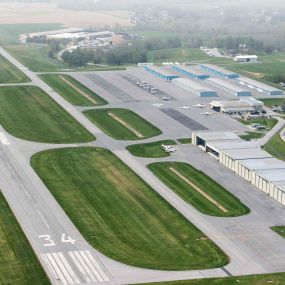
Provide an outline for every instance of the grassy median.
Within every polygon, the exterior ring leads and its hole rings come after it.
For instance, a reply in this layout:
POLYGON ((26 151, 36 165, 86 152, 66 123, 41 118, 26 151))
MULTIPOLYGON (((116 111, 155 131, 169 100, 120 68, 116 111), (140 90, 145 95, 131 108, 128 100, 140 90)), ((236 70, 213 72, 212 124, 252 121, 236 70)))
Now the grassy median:
POLYGON ((130 265, 146 268, 168 270, 183 270, 212 268, 222 266, 228 263, 228 258, 219 248, 200 231, 180 214, 119 159, 109 151, 101 148, 68 148, 41 152, 33 156, 31 164, 40 177, 79 230, 92 246, 111 258, 130 265))
POLYGON ((160 141, 142 144, 136 144, 127 146, 127 150, 133 155, 138 157, 155 158, 167 157, 171 154, 162 149, 162 144, 169 146, 176 145, 175 141, 169 140, 163 140, 165 141, 160 141))
POLYGON ((285 161, 285 142, 281 139, 280 134, 280 132, 278 132, 264 145, 264 149, 268 152, 273 156, 277 158, 285 161))
POLYGON ((82 126, 70 115, 44 92, 40 88, 32 86, 18 86, 14 87, 4 87, 0 88, 0 124, 11 134, 19 138, 31 141, 50 143, 75 143, 86 142, 94 140, 94 136, 90 133, 82 126))
POLYGON ((113 108, 106 109, 90 110, 84 113, 87 117, 103 131, 108 135, 118 140, 140 140, 159 135, 161 134, 161 131, 156 127, 135 113, 127 109, 113 108))
POLYGON ((46 74, 39 76, 48 84, 58 93, 65 99, 69 102, 74 105, 81 106, 96 106, 105 105, 108 103, 104 99, 99 96, 79 82, 70 76, 63 74, 46 74))
POLYGON ((19 70, 12 64, 8 61, 2 56, 0 56, 0 71, 1 69, 0 76, 0 84, 22 83, 28 82, 30 81, 28 77, 27 77, 19 70))
POLYGON ((238 199, 208 176, 186 163, 174 162, 163 162, 159 163, 155 163, 148 166, 152 172, 160 178, 162 182, 163 182, 187 202, 195 207, 204 214, 223 217, 231 217, 243 215, 249 213, 249 209, 244 205, 238 199))
POLYGON ((26 285, 35 284, 42 285, 50 283, 25 236, 8 205, 0 190, 0 284, 26 285))

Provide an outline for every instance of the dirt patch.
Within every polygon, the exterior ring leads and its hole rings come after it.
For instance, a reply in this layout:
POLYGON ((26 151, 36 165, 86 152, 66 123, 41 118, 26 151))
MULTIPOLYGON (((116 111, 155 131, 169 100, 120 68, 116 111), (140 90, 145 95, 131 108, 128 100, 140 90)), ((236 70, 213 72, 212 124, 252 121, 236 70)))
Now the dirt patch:
POLYGON ((145 137, 138 131, 131 126, 126 122, 120 118, 116 115, 110 112, 108 112, 108 115, 118 122, 124 126, 134 134, 138 137, 141 138, 145 137))
POLYGON ((211 197, 200 188, 193 183, 179 172, 175 169, 172 167, 168 168, 174 173, 188 184, 203 196, 209 201, 217 207, 224 212, 228 212, 229 211, 225 208, 219 203, 211 197))
POLYGON ((264 78, 265 74, 261 73, 254 72, 250 72, 246 71, 245 73, 246 73, 255 77, 259 79, 260 79, 264 78))
POLYGON ((34 4, 28 3, 0 3, 0 24, 32 23, 57 23, 62 24, 67 27, 74 27, 85 28, 90 27, 103 28, 107 25, 113 27, 118 24, 122 26, 130 26, 128 19, 128 11, 116 11, 112 12, 80 11, 67 10, 59 8, 54 4, 43 4, 38 3, 34 4))
POLYGON ((99 103, 93 98, 92 97, 92 96, 86 93, 74 85, 74 84, 64 77, 60 75, 59 78, 65 82, 67 84, 74 89, 80 94, 87 99, 93 103, 95 104, 99 103))

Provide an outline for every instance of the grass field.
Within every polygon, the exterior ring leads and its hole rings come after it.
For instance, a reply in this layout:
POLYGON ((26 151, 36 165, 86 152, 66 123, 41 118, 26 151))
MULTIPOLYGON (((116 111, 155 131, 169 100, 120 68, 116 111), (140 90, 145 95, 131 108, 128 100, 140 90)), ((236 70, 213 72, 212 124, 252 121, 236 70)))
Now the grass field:
POLYGON ((277 158, 285 161, 285 142, 281 139, 279 131, 277 134, 275 134, 271 140, 265 144, 264 149, 272 155, 277 158))
POLYGON ((96 138, 84 128, 71 116, 45 93, 39 88, 32 86, 15 86, 13 87, 4 87, 0 88, 0 124, 11 134, 22 139, 39 142, 54 143, 78 143, 91 141, 96 138))
POLYGON ((42 285, 50 283, 44 272, 31 247, 3 196, 0 191, 0 284, 26 285, 35 284, 42 285))
POLYGON ((160 141, 149 143, 143 144, 139 144, 131 145, 127 146, 127 149, 132 155, 140 157, 155 158, 167 157, 171 155, 170 154, 163 150, 161 146, 162 144, 167 145, 176 145, 175 141, 169 140, 163 140, 165 141, 160 141))
POLYGON ((266 285, 270 284, 277 285, 284 285, 285 283, 285 273, 277 273, 275 274, 257 275, 222 278, 204 279, 197 280, 177 281, 170 282, 152 283, 146 283, 143 285, 266 285))
POLYGON ((280 106, 285 104, 285 98, 269 98, 265 99, 261 99, 260 101, 264 102, 265 106, 270 107, 276 106, 280 106))
POLYGON ((161 134, 161 131, 150 123, 135 113, 127 109, 121 109, 109 109, 91 110, 84 112, 84 113, 88 118, 108 135, 118 140, 136 140, 143 139, 159 135, 161 134))
POLYGON ((181 215, 129 168, 108 150, 97 148, 68 148, 41 152, 32 157, 31 164, 48 188, 79 230, 92 246, 111 258, 130 265, 146 268, 169 270, 185 270, 218 267, 227 264, 228 259, 215 244, 181 215))
POLYGON ((274 226, 276 227, 272 227, 272 231, 273 230, 277 233, 284 238, 285 238, 285 226, 274 226))
POLYGON ((249 141, 259 139, 263 137, 264 137, 265 133, 259 132, 245 132, 248 134, 244 135, 240 135, 240 138, 245 139, 243 140, 249 141))
POLYGON ((260 124, 266 127, 268 131, 269 130, 270 130, 275 127, 275 126, 278 122, 279 121, 275 118, 259 117, 255 117, 248 120, 239 119, 239 123, 240 122, 245 125, 256 124, 260 124))
POLYGON ((249 213, 249 209, 244 205, 233 195, 202 172, 188 164, 177 162, 163 162, 159 163, 153 163, 148 166, 151 171, 163 182, 188 203, 192 205, 205 214, 214 216, 229 217, 244 215, 249 213), (194 187, 197 187, 204 192, 202 194, 194 187), (177 174, 181 174, 181 177, 177 174), (177 172, 176 174, 173 169, 177 172), (183 177, 187 179, 186 181, 183 177))
POLYGON ((98 106, 108 104, 105 100, 98 95, 93 92, 75 79, 68 75, 60 74, 47 74, 39 76, 48 84, 58 93, 69 102, 74 105, 81 106, 98 106))
POLYGON ((30 81, 28 77, 27 77, 19 70, 2 56, 0 56, 0 71, 1 69, 0 76, 0 84, 20 83, 22 83, 29 82, 30 81))
POLYGON ((182 138, 177 140, 182 144, 191 144, 192 142, 192 138, 182 138))

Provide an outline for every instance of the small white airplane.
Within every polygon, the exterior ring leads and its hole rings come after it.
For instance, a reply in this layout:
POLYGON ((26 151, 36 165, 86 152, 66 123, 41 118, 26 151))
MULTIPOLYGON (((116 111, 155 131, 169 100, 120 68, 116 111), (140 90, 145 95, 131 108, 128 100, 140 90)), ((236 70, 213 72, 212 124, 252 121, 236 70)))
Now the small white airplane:
POLYGON ((191 108, 188 106, 183 106, 179 107, 179 109, 189 110, 191 108))
POLYGON ((171 98, 169 97, 162 97, 162 100, 167 101, 171 100, 171 98))
POLYGON ((193 107, 199 108, 203 108, 208 106, 204 104, 195 104, 197 105, 193 105, 193 107))
POLYGON ((168 153, 174 153, 175 151, 175 150, 172 146, 168 146, 163 144, 161 146, 164 151, 168 153))
POLYGON ((209 113, 211 112, 205 112, 200 114, 207 116, 214 114, 213 112, 209 113))

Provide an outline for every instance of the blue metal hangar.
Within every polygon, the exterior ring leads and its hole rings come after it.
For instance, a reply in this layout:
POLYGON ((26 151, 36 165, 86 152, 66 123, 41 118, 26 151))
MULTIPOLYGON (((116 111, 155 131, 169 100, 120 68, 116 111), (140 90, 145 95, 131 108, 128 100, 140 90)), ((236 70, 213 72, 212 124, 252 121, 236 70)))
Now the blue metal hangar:
POLYGON ((244 89, 238 86, 227 81, 223 80, 219 78, 210 78, 206 80, 206 82, 215 87, 223 90, 232 95, 237 96, 251 96, 251 92, 244 89))
POLYGON ((145 65, 144 70, 158 77, 167 81, 171 81, 176 78, 179 78, 179 76, 175 74, 163 69, 156 66, 146 66, 145 65))
POLYGON ((240 75, 236 73, 234 73, 223 68, 221 68, 217 66, 210 64, 202 64, 198 66, 200 67, 200 69, 211 73, 224 78, 230 79, 234 79, 239 78, 240 75))
POLYGON ((272 96, 274 95, 278 96, 280 95, 284 95, 283 91, 281 90, 268 85, 252 79, 244 77, 239 77, 241 78, 236 79, 239 84, 243 85, 256 90, 260 92, 265 93, 268 95, 272 96))
POLYGON ((218 96, 216 91, 214 91, 209 88, 203 86, 197 82, 186 78, 179 78, 172 80, 172 83, 177 86, 195 95, 202 97, 214 97, 218 96))
POLYGON ((203 80, 208 78, 211 77, 207 74, 194 67, 187 66, 173 65, 172 68, 173 70, 183 74, 187 76, 188 77, 198 80, 203 80))

